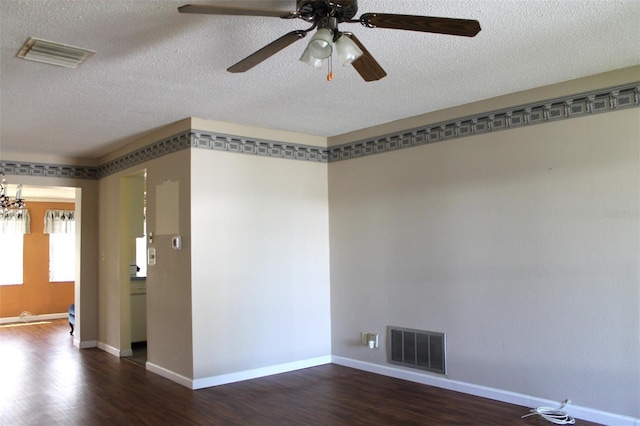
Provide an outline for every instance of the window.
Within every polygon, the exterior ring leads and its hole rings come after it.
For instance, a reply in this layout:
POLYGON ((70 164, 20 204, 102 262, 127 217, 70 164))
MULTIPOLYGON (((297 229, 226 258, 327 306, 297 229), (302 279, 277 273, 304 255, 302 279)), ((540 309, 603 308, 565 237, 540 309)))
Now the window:
POLYGON ((0 256, 2 267, 0 267, 0 285, 19 285, 23 284, 23 250, 24 234, 0 234, 0 256))
POLYGON ((75 281, 75 261, 76 257, 75 242, 75 212, 72 210, 62 210, 50 209, 45 212, 45 221, 44 232, 49 235, 49 282, 64 282, 75 281))
POLYGON ((147 277, 147 238, 146 234, 141 237, 136 238, 136 263, 139 269, 136 276, 141 277, 147 277))
POLYGON ((49 278, 50 282, 62 282, 75 281, 75 260, 76 256, 75 249, 75 232, 69 233, 55 233, 49 234, 49 278))

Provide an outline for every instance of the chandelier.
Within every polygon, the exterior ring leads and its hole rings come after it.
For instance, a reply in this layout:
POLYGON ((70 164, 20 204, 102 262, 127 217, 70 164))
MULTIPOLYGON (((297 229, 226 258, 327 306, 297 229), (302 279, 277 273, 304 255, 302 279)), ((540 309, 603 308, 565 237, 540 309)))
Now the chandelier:
POLYGON ((8 194, 8 184, 5 178, 4 171, 0 171, 0 209, 4 210, 13 209, 21 209, 25 207, 25 201, 22 197, 22 186, 20 183, 17 187, 16 191, 15 198, 12 199, 8 194))

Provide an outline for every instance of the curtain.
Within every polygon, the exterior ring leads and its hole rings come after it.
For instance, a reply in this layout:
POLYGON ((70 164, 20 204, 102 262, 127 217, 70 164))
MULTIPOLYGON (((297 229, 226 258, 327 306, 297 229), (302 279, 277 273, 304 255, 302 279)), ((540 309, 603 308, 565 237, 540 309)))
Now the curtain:
POLYGON ((26 209, 6 209, 4 210, 0 209, 0 234, 30 234, 30 220, 29 211, 26 209))
POLYGON ((74 210, 62 210, 50 209, 46 211, 44 219, 44 234, 61 233, 75 233, 75 217, 74 210))

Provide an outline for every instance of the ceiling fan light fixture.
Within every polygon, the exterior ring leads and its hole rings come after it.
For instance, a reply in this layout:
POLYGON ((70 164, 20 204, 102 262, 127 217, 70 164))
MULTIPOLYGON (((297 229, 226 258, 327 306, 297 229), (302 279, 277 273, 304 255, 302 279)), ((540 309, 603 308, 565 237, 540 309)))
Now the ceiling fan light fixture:
POLYGON ((318 69, 322 68, 323 62, 323 60, 318 58, 313 57, 310 52, 308 47, 306 47, 300 59, 300 61, 306 64, 313 66, 313 67, 318 69))
POLYGON ((311 56, 318 59, 325 59, 332 55, 333 47, 333 35, 332 31, 327 28, 321 28, 316 31, 309 43, 307 48, 311 56))
POLYGON ((346 35, 342 34, 336 41, 335 44, 336 48, 337 56, 340 62, 344 66, 350 64, 362 56, 363 54, 362 50, 357 46, 357 44, 346 35))

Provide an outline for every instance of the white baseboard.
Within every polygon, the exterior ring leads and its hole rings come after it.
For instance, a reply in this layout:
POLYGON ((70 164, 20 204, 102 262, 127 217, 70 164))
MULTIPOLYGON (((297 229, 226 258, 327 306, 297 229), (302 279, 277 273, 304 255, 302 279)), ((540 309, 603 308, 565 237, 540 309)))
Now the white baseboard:
POLYGON ((8 317, 0 318, 0 324, 19 323, 26 322, 26 323, 30 322, 50 320, 55 319, 64 319, 68 318, 68 313, 54 313, 52 314, 48 314, 34 315, 29 317, 28 321, 24 321, 21 317, 8 317))
MULTIPOLYGON (((487 387, 417 372, 409 371, 397 367, 375 364, 337 356, 332 356, 333 363, 369 372, 459 392, 491 399, 516 405, 533 408, 547 406, 555 408, 559 406, 559 402, 494 388, 487 387)), ((608 425, 625 426, 640 426, 640 419, 580 406, 568 405, 562 409, 577 419, 608 425)))
POLYGON ((76 347, 80 349, 93 348, 97 347, 97 341, 95 340, 86 341, 82 341, 75 339, 74 339, 73 343, 75 347, 76 347))
POLYGON ((184 386, 190 389, 193 389, 192 384, 193 380, 187 377, 181 375, 157 365, 147 361, 145 366, 148 371, 152 372, 168 379, 174 382, 184 386))
POLYGON ((266 367, 238 372, 203 378, 194 379, 192 385, 192 389, 198 389, 226 384, 262 377, 278 374, 331 363, 331 356, 325 356, 266 367))
POLYGON ((165 368, 149 362, 146 363, 146 369, 150 371, 193 390, 216 386, 278 374, 331 363, 331 356, 325 356, 282 364, 244 371, 197 379, 193 379, 183 376, 165 368))
POLYGON ((97 347, 102 350, 114 356, 119 357, 131 356, 132 355, 132 351, 131 349, 125 350, 120 350, 116 348, 99 341, 97 343, 97 347))

